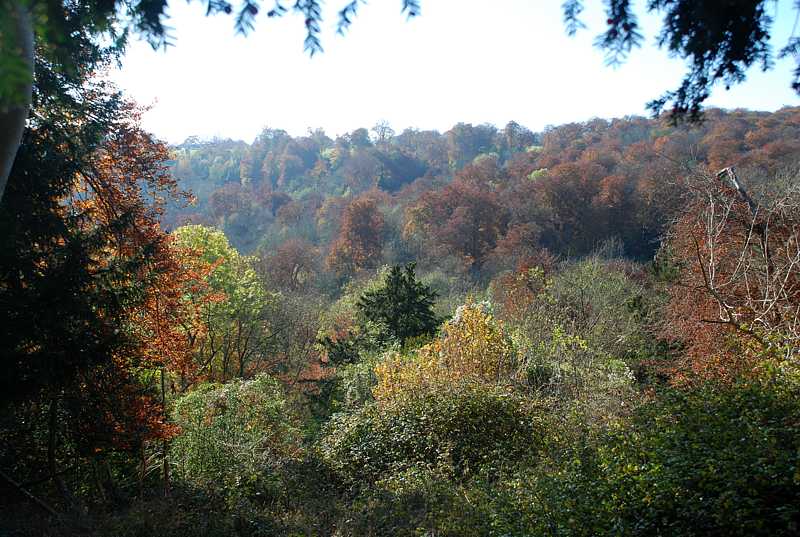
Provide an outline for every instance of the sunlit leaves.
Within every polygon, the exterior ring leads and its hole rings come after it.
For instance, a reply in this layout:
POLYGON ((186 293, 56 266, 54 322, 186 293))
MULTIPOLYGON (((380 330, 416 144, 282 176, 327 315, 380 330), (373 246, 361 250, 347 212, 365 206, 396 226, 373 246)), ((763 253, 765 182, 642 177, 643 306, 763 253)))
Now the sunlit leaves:
POLYGON ((192 340, 197 376, 220 380, 248 376, 261 367, 269 367, 267 342, 272 335, 269 312, 275 301, 275 297, 265 289, 252 265, 252 260, 239 255, 221 231, 198 225, 182 226, 173 232, 177 246, 195 254, 211 268, 206 278, 208 288, 202 288, 200 293, 187 293, 185 300, 199 305, 198 316, 203 329, 199 332, 187 332, 186 337, 192 340), (215 294, 210 299, 209 291, 215 294))
POLYGON ((378 383, 373 392, 377 400, 389 400, 405 392, 412 392, 429 387, 475 382, 490 384, 508 382, 514 369, 516 359, 514 349, 501 323, 488 312, 484 304, 468 303, 458 309, 454 317, 443 325, 441 336, 407 356, 393 353, 376 366, 378 383))
POLYGON ((252 488, 257 480, 270 478, 269 474, 279 463, 300 456, 300 434, 297 421, 280 384, 268 375, 258 375, 250 381, 235 380, 223 385, 203 385, 176 401, 173 415, 182 432, 172 443, 172 452, 177 473, 189 482, 217 488, 222 487, 236 494, 245 494, 253 491, 241 489, 242 485, 252 488))

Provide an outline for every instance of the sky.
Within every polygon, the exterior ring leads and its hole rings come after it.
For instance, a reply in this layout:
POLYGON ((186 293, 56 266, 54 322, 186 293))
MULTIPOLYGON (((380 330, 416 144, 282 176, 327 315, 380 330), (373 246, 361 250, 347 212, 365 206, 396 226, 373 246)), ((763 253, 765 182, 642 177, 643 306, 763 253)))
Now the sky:
MULTIPOLYGON (((458 122, 503 126, 511 119, 537 132, 548 125, 630 115, 647 115, 646 103, 680 84, 685 64, 654 45, 660 21, 656 15, 639 16, 646 42, 619 67, 606 66, 603 53, 591 45, 606 23, 601 0, 587 0, 583 19, 588 28, 571 38, 565 34, 560 0, 421 0, 422 14, 410 20, 400 13, 401 0, 372 0, 363 6, 344 37, 335 33, 336 14, 347 0, 329 0, 325 3, 322 39, 324 52, 311 58, 303 49, 305 30, 301 16, 292 13, 278 19, 265 16, 271 0, 263 0, 254 31, 244 37, 235 33, 232 16, 206 16, 201 2, 171 1, 168 13, 173 46, 155 51, 142 40, 131 43, 120 68, 110 76, 130 96, 151 109, 143 116, 144 127, 166 142, 179 143, 189 136, 234 138, 251 142, 264 127, 283 129, 296 136, 321 127, 332 137, 386 120, 398 133, 408 127, 445 131, 458 122)), ((728 90, 718 86, 706 104, 713 106, 773 111, 785 105, 800 106, 800 99, 790 88, 792 61, 786 58, 767 73, 752 68, 745 83, 728 90)), ((797 23, 791 0, 779 0, 774 6, 773 46, 776 50, 787 41, 797 23)))

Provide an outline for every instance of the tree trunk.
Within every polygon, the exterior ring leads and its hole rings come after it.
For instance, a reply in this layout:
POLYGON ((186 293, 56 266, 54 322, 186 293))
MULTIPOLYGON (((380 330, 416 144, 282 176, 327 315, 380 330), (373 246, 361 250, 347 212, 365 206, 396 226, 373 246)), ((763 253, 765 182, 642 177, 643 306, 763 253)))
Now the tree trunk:
MULTIPOLYGON (((162 439, 163 470, 164 490, 165 497, 170 497, 170 485, 169 462, 168 454, 169 445, 166 439, 162 439)), ((165 380, 165 369, 162 365, 161 370, 161 397, 162 409, 166 410, 166 398, 165 393, 166 389, 165 380)))
POLYGON ((10 484, 24 496, 52 516, 57 518, 58 513, 49 505, 31 493, 25 488, 0 469, 0 477, 10 484))
POLYGON ((0 201, 4 193, 14 160, 21 142, 26 120, 30 107, 32 95, 34 60, 34 38, 32 22, 28 7, 17 0, 12 0, 8 2, 3 2, 0 7, 8 7, 16 48, 29 68, 29 76, 27 81, 20 85, 17 102, 5 104, 0 102, 0 201))

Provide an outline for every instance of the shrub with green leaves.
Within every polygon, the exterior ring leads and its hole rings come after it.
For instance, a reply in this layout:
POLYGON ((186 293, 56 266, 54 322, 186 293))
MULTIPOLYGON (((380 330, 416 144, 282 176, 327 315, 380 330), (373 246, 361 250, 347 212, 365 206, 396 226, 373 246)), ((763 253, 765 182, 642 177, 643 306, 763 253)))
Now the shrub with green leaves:
POLYGON ((692 536, 715 535, 797 535, 800 530, 800 394, 797 389, 771 384, 750 383, 733 386, 707 386, 691 391, 671 391, 639 409, 629 423, 589 441, 563 442, 544 463, 492 485, 484 494, 499 534, 618 535, 671 535, 692 536))
POLYGON ((487 469, 497 470, 518 460, 536 457, 543 431, 542 422, 537 409, 531 402, 499 388, 464 384, 451 386, 448 390, 431 390, 395 398, 384 404, 369 403, 353 413, 336 415, 327 426, 320 444, 323 457, 343 481, 357 488, 373 483, 396 472, 416 466, 447 469, 454 477, 459 478, 487 469))
POLYGON ((444 537, 481 537, 492 534, 491 527, 490 505, 486 502, 476 502, 473 490, 467 485, 454 481, 439 471, 421 467, 412 467, 404 471, 399 472, 377 483, 357 497, 352 503, 342 528, 347 536, 363 536, 388 535, 396 537, 405 537, 434 535, 444 537))
POLYGON ((637 398, 634 371, 639 364, 652 358, 654 342, 647 327, 654 297, 636 276, 640 268, 624 261, 604 259, 596 255, 577 262, 562 265, 556 274, 546 274, 540 267, 494 281, 494 291, 498 298, 498 315, 505 321, 519 354, 519 370, 516 377, 525 383, 531 392, 559 399, 561 404, 570 404, 585 413, 587 422, 614 419, 625 412, 637 398))
POLYGON ((171 447, 171 455, 176 474, 187 481, 202 486, 211 486, 237 493, 260 492, 275 474, 275 468, 285 462, 298 457, 301 450, 301 435, 297 418, 293 415, 280 384, 268 375, 260 375, 250 380, 235 380, 223 385, 211 384, 203 385, 178 400, 175 405, 174 418, 183 431, 174 440, 171 447))
POLYGON ((633 431, 617 436, 598 453, 604 471, 609 477, 608 490, 619 490, 609 512, 625 517, 625 525, 641 534, 726 535, 796 535, 800 530, 800 391, 768 384, 750 383, 727 387, 707 387, 691 392, 672 391, 658 403, 643 409, 637 417, 633 431))

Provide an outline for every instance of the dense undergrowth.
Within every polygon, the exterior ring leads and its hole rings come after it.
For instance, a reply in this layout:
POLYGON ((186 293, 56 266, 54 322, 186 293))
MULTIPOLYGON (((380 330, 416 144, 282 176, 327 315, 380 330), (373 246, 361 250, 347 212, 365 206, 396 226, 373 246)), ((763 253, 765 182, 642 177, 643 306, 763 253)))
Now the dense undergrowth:
MULTIPOLYGON (((764 378, 727 385, 708 384, 688 391, 668 389, 642 404, 623 419, 602 427, 589 425, 576 415, 558 415, 502 391, 471 388, 424 394, 381 412, 371 404, 351 415, 336 418, 317 441, 297 441, 292 452, 244 462, 246 450, 183 475, 167 499, 153 489, 79 522, 44 520, 23 508, 15 529, 6 529, 7 534, 174 535, 773 535, 796 535, 800 521, 800 411, 797 381, 772 373, 764 378), (218 471, 233 477, 208 481, 206 475, 218 471)), ((241 424, 240 430, 223 433, 216 422, 208 426, 216 431, 209 441, 227 444, 232 435, 257 431, 269 438, 272 419, 241 424)), ((176 460, 184 460, 188 446, 174 448, 176 460)), ((214 450, 211 444, 196 444, 194 448, 214 450)), ((258 379, 244 390, 258 390, 258 379)))

